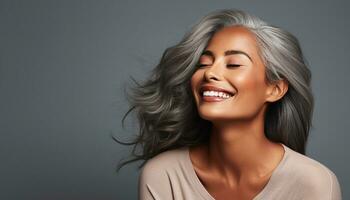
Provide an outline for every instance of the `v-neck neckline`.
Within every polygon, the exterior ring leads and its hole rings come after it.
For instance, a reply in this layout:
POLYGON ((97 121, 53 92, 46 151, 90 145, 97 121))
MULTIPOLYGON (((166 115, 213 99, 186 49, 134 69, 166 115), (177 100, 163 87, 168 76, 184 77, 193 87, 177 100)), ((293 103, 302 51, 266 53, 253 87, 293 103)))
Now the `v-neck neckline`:
MULTIPOLYGON (((188 146, 186 149, 186 162, 188 169, 189 176, 192 183, 196 189, 199 194, 206 200, 215 200, 215 199, 207 190, 204 186, 199 179, 197 175, 190 157, 189 148, 188 146)), ((284 149, 284 153, 283 157, 277 166, 273 171, 267 183, 263 188, 253 199, 254 200, 260 200, 258 199, 269 190, 275 179, 279 171, 280 171, 284 164, 289 151, 288 147, 283 144, 284 143, 278 143, 282 145, 284 149)))

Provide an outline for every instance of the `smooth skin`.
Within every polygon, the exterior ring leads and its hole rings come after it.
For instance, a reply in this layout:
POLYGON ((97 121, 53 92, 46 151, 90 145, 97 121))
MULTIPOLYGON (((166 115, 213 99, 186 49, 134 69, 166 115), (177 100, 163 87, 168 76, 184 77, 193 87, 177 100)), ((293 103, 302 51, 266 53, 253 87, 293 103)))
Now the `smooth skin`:
POLYGON ((197 69, 191 79, 191 86, 199 114, 204 119, 211 121, 213 125, 209 145, 203 144, 190 148, 190 157, 194 168, 199 179, 210 194, 217 200, 238 199, 243 200, 252 199, 261 192, 268 182, 274 169, 278 166, 284 155, 284 150, 282 145, 271 141, 266 138, 264 131, 264 114, 269 103, 274 102, 282 98, 288 89, 288 83, 283 80, 273 84, 268 84, 265 75, 265 67, 259 53, 257 41, 254 34, 246 28, 239 26, 224 27, 213 35, 204 52, 200 58, 197 69), (211 84, 235 93, 235 96, 220 102, 203 102, 200 92, 201 84, 211 84), (245 52, 225 55, 227 50, 233 50, 245 52))

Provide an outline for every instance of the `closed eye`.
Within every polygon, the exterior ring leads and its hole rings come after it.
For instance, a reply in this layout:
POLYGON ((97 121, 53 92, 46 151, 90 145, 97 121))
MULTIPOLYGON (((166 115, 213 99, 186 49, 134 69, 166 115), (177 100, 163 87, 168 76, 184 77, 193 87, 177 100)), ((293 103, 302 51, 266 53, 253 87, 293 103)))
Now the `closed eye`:
POLYGON ((237 64, 229 64, 226 66, 231 67, 238 67, 242 65, 237 64))
POLYGON ((200 67, 209 66, 206 64, 199 64, 196 66, 200 67))
MULTIPOLYGON (((231 67, 238 67, 242 65, 237 64, 229 64, 226 66, 231 67)), ((197 64, 198 67, 201 67, 208 66, 208 64, 197 64)))

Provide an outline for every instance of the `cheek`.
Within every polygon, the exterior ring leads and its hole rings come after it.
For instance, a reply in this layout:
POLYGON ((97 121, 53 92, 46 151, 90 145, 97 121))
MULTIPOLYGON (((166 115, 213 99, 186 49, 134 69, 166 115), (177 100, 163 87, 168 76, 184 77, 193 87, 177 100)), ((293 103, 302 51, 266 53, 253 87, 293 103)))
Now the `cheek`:
POLYGON ((197 71, 192 75, 191 80, 191 86, 192 90, 196 90, 194 89, 198 88, 198 84, 200 83, 201 79, 201 75, 202 73, 198 71, 197 71))
POLYGON ((248 72, 250 73, 242 74, 239 76, 235 76, 235 82, 239 93, 240 91, 243 93, 254 95, 259 95, 259 93, 262 93, 264 89, 264 78, 263 78, 255 72, 248 72))
POLYGON ((201 83, 201 80, 203 76, 203 73, 199 71, 197 71, 192 75, 190 83, 191 85, 191 91, 195 101, 198 103, 200 98, 199 94, 198 93, 199 84, 201 83))

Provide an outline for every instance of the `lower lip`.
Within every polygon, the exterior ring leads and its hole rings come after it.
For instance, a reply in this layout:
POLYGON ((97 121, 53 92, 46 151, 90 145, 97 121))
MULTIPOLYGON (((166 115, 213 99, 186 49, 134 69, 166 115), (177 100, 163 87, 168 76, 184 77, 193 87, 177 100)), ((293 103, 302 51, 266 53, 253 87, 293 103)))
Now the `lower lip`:
POLYGON ((218 97, 206 96, 202 96, 202 100, 206 102, 219 102, 224 101, 233 97, 233 96, 230 97, 225 99, 223 98, 218 97))

